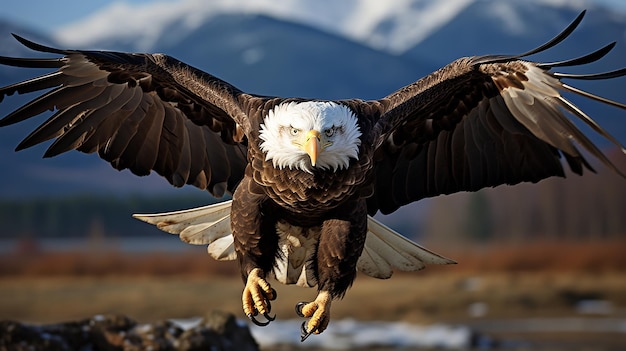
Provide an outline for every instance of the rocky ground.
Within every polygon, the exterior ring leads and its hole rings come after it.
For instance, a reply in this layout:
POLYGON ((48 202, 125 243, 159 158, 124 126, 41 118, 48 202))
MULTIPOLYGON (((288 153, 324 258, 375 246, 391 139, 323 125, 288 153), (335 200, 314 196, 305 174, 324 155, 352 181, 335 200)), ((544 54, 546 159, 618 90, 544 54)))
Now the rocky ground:
POLYGON ((107 351, 112 350, 136 351, 143 350, 163 351, 170 350, 190 351, 197 350, 234 351, 258 351, 259 347, 251 335, 247 326, 238 324, 233 315, 220 312, 214 312, 207 315, 199 322, 190 327, 170 320, 148 324, 139 324, 125 315, 97 315, 89 319, 64 323, 44 325, 33 325, 10 321, 0 321, 0 350, 14 351, 29 350, 64 351, 89 350, 107 351))

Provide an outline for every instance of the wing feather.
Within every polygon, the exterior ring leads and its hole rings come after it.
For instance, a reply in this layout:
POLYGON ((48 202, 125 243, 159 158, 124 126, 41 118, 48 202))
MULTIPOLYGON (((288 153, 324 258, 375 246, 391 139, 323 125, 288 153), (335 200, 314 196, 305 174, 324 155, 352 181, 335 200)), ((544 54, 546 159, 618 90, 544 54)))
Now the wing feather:
POLYGON ((119 130, 120 126, 124 124, 125 120, 137 109, 141 101, 142 95, 139 90, 133 90, 129 92, 130 96, 127 102, 107 118, 102 119, 101 123, 96 128, 98 129, 77 149, 86 153, 92 153, 101 150, 105 150, 108 148, 111 141, 119 130))
POLYGON ((561 82, 561 78, 584 79, 608 79, 626 75, 626 68, 601 73, 576 75, 552 72, 552 68, 588 64, 596 61, 607 55, 616 44, 612 43, 581 57, 548 63, 532 62, 521 58, 553 47, 570 35, 583 18, 583 12, 561 33, 544 45, 520 55, 510 56, 497 55, 462 58, 378 101, 379 105, 385 107, 374 130, 379 131, 376 153, 382 161, 376 167, 376 179, 375 194, 368 201, 368 210, 371 215, 378 211, 389 213, 401 206, 423 198, 463 191, 475 191, 484 187, 523 182, 536 182, 551 176, 564 176, 562 156, 574 173, 582 174, 584 169, 593 170, 580 148, 620 175, 625 176, 568 117, 580 119, 603 137, 618 147, 626 155, 626 150, 619 142, 583 111, 561 95, 560 91, 568 91, 625 110, 626 105, 581 90, 561 82))
POLYGON ((139 104, 121 124, 117 132, 107 144, 105 147, 99 150, 99 156, 112 164, 114 168, 120 170, 129 168, 123 164, 128 163, 122 158, 124 153, 130 142, 138 130, 140 123, 145 116, 145 111, 142 106, 145 102, 142 95, 142 98, 139 104))
MULTIPOLYGON (((29 135, 17 146, 16 150, 20 150, 31 147, 40 143, 44 142, 62 135, 67 126, 73 124, 80 114, 91 109, 101 106, 99 96, 106 89, 103 87, 98 87, 92 86, 79 89, 66 88, 66 92, 74 96, 74 98, 78 98, 81 102, 68 106, 59 106, 59 111, 52 116, 37 128, 29 135), (80 94, 78 97, 76 94, 80 94)), ((23 119, 32 117, 32 115, 23 117, 23 119)), ((5 118, 9 119, 12 116, 10 115, 5 118)))
POLYGON ((206 153, 208 163, 212 172, 211 181, 208 187, 210 189, 216 194, 220 194, 219 196, 223 195, 226 190, 226 181, 230 175, 229 172, 228 161, 223 144, 215 134, 208 131, 204 131, 204 137, 207 147, 213 149, 219 149, 220 152, 210 153, 206 153))
POLYGON ((14 124, 50 111, 56 112, 18 144, 18 150, 54 139, 44 156, 49 157, 74 149, 88 153, 98 152, 99 156, 120 170, 127 169, 138 175, 148 175, 152 170, 163 176, 174 186, 194 185, 220 196, 227 192, 232 192, 243 176, 247 158, 247 134, 250 128, 250 122, 244 109, 249 98, 257 98, 242 92, 226 82, 165 55, 95 51, 61 50, 44 46, 16 36, 17 41, 36 51, 63 55, 53 59, 0 57, 0 64, 20 67, 57 69, 57 71, 0 88, 0 101, 8 95, 46 91, 41 95, 0 120, 0 126, 14 124))
POLYGON ((137 132, 130 142, 127 148, 124 156, 133 161, 133 166, 129 168, 137 175, 148 175, 154 166, 158 156, 159 141, 164 117, 164 108, 153 95, 148 95, 150 96, 148 109, 145 116, 142 120, 137 132))
MULTIPOLYGON (((188 120, 184 120, 181 116, 177 116, 178 121, 177 126, 179 131, 174 135, 177 136, 180 147, 177 154, 173 152, 172 157, 175 161, 171 162, 176 165, 176 166, 172 175, 171 183, 177 186, 182 186, 185 184, 191 184, 196 186, 198 185, 190 181, 190 178, 192 166, 196 161, 191 152, 192 142, 189 136, 189 131, 186 126, 186 123, 190 123, 188 120)), ((207 187, 199 187, 203 189, 207 187)))
POLYGON ((183 145, 188 142, 182 121, 180 121, 173 107, 168 104, 162 106, 164 110, 163 122, 161 130, 160 140, 163 141, 159 143, 157 155, 159 155, 153 168, 159 170, 166 177, 170 183, 176 187, 182 187, 187 181, 187 177, 181 177, 181 174, 176 172, 180 158, 183 158, 183 145))
POLYGON ((190 159, 194 159, 194 162, 189 164, 189 177, 191 183, 200 188, 207 188, 208 184, 207 180, 212 178, 210 165, 206 155, 208 148, 202 131, 193 127, 193 123, 190 121, 186 121, 186 130, 188 134, 188 151, 190 155, 190 159))
POLYGON ((73 149, 83 150, 85 142, 91 137, 101 123, 107 118, 114 114, 131 99, 133 95, 131 91, 121 86, 116 86, 115 89, 111 89, 109 96, 100 95, 99 98, 101 105, 99 108, 87 110, 77 116, 78 118, 73 120, 71 124, 66 125, 67 130, 63 132, 49 148, 45 153, 45 157, 51 157, 73 149))

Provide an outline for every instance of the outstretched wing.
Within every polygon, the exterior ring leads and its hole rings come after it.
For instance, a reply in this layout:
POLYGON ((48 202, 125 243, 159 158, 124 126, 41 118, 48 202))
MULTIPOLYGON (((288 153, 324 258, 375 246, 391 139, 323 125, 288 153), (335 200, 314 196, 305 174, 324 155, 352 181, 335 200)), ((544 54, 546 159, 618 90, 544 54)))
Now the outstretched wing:
POLYGON ((165 55, 92 51, 60 50, 39 45, 15 36, 22 44, 36 51, 58 54, 64 57, 40 59, 0 57, 0 64, 33 68, 57 68, 55 72, 0 88, 0 101, 7 95, 46 91, 42 95, 0 120, 0 127, 19 122, 49 110, 56 112, 20 143, 17 149, 24 149, 51 139, 56 139, 44 154, 46 158, 74 149, 88 153, 96 152, 118 170, 127 169, 138 175, 147 175, 153 170, 178 187, 188 184, 208 190, 215 196, 222 196, 225 191, 232 191, 242 178, 246 163, 246 134, 250 125, 240 103, 248 96, 226 82, 165 55))
POLYGON ((401 206, 423 198, 463 191, 474 191, 484 187, 528 181, 535 182, 551 176, 565 176, 560 158, 561 154, 575 173, 582 174, 584 168, 592 169, 576 146, 581 147, 608 167, 623 175, 606 157, 572 122, 565 114, 578 117, 596 131, 626 152, 619 142, 576 106, 560 95, 559 91, 564 90, 624 109, 625 105, 582 91, 562 82, 560 78, 587 79, 603 79, 626 75, 626 69, 597 74, 575 75, 550 72, 551 68, 585 64, 598 60, 613 48, 613 43, 585 56, 560 62, 540 63, 525 61, 521 58, 547 49, 559 43, 575 29, 583 17, 584 11, 572 24, 559 35, 539 48, 518 56, 485 56, 460 59, 377 102, 385 107, 385 111, 377 123, 381 134, 377 146, 376 187, 374 195, 368 202, 370 214, 379 211, 389 213, 401 206))

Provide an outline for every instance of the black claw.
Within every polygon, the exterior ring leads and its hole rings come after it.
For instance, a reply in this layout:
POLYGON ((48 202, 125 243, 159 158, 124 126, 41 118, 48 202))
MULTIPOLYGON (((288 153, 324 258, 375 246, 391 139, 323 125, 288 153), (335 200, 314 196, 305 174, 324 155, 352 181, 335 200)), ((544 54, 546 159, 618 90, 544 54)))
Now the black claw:
POLYGON ((268 313, 264 313, 263 315, 268 321, 268 323, 275 320, 276 319, 276 315, 275 315, 272 317, 271 315, 270 317, 268 313))
POLYGON ((307 331, 306 326, 307 321, 304 321, 301 326, 301 342, 303 342, 314 332, 312 331, 307 331))
POLYGON ((298 302, 295 307, 295 310, 298 316, 303 317, 305 317, 303 313, 302 312, 302 308, 308 303, 306 302, 298 302))
POLYGON ((277 295, 275 290, 272 287, 271 291, 272 297, 271 299, 267 298, 267 294, 263 293, 265 299, 266 307, 266 312, 262 314, 266 321, 260 321, 255 318, 260 313, 255 307, 253 313, 248 314, 247 316, 255 325, 263 327, 268 325, 276 319, 276 315, 272 316, 269 315, 269 311, 270 313, 272 308, 270 300, 271 300, 275 300, 277 295))
POLYGON ((318 328, 317 327, 309 331, 307 331, 306 327, 307 321, 304 321, 301 326, 301 342, 303 342, 312 334, 318 330, 318 328))
POLYGON ((275 315, 274 317, 270 317, 267 313, 264 313, 263 316, 268 320, 264 322, 258 321, 255 317, 255 316, 258 312, 255 311, 255 314, 249 314, 247 315, 250 320, 256 325, 262 327, 269 325, 270 322, 274 320, 275 320, 275 315))
POLYGON ((270 301, 271 300, 266 299, 266 308, 268 313, 271 312, 272 307, 270 301))
POLYGON ((277 293, 275 289, 273 288, 269 288, 271 289, 269 293, 269 294, 264 291, 262 291, 262 293, 266 300, 276 300, 277 296, 277 293), (271 298, 268 297, 268 295, 271 295, 271 298))
POLYGON ((277 296, 277 291, 273 288, 271 288, 272 298, 270 299, 267 300, 276 300, 277 296))

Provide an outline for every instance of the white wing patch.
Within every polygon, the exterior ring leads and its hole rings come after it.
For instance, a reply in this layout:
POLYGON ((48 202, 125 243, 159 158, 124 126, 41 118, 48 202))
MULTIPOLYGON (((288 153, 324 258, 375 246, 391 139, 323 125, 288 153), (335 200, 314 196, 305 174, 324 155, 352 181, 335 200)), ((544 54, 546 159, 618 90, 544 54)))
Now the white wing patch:
MULTIPOLYGON (((161 230, 180 236, 181 240, 194 245, 208 245, 208 254, 216 260, 234 260, 236 256, 230 224, 231 200, 216 204, 187 210, 156 214, 136 214, 132 217, 157 226, 161 230)), ((391 277, 394 269, 402 271, 416 271, 424 268, 426 264, 452 264, 454 261, 437 254, 417 244, 394 231, 372 217, 368 217, 368 231, 363 252, 357 263, 357 270, 374 278, 385 279, 391 277)), ((279 248, 281 254, 276 263, 273 276, 282 284, 294 284, 305 287, 312 287, 317 284, 312 269, 308 264, 312 259, 319 237, 321 227, 305 228, 296 227, 284 222, 279 222, 276 227, 279 237, 279 248)))

